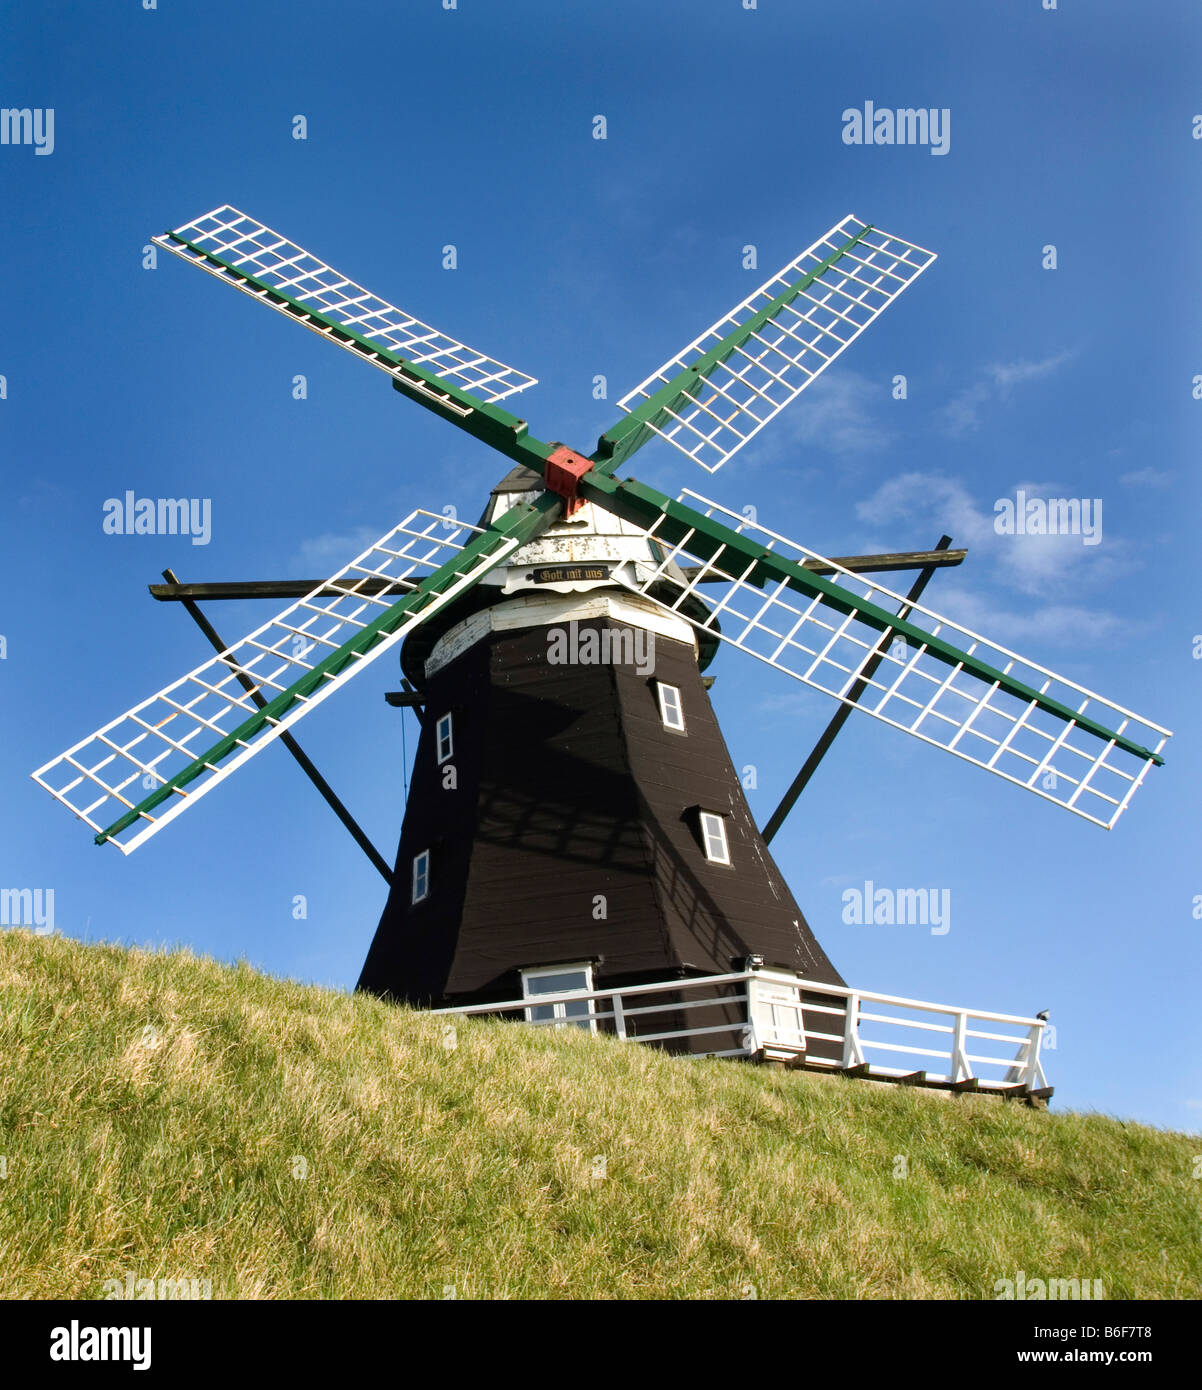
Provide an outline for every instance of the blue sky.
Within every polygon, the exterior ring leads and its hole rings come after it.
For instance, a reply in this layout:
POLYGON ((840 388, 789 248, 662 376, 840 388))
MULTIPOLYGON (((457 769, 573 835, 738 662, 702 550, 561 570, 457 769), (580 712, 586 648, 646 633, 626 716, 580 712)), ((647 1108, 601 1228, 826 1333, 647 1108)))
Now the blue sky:
MULTIPOLYGON (((1196 998, 1198 861, 1197 558, 1198 191, 1199 19, 1193 5, 861 3, 856 12, 773 0, 568 6, 548 3, 239 3, 10 6, 0 67, 0 105, 55 109, 54 153, 0 145, 5 291, 0 487, 7 580, 0 598, 3 813, 0 886, 54 888, 57 928, 88 939, 175 944, 340 988, 353 985, 383 903, 384 885, 280 747, 269 750, 130 858, 105 848, 29 780, 29 770, 204 659, 208 649, 184 613, 145 594, 167 565, 186 579, 305 577, 339 566, 417 505, 474 515, 504 462, 393 393, 380 375, 166 257, 143 269, 148 236, 228 201, 281 230, 388 299, 541 379, 520 401, 534 434, 587 450, 617 415, 614 400, 849 211, 940 253, 938 262, 816 385, 713 479, 660 443, 640 454, 632 471, 668 493, 687 485, 825 553, 931 546, 944 529, 971 554, 927 589, 928 604, 1175 730, 1167 757, 1110 834, 869 719, 853 718, 773 848, 817 934, 848 980, 872 990, 1014 1012, 1051 1008, 1058 1043, 1047 1059, 1059 1102, 1188 1130, 1202 1125, 1196 998), (993 503, 1017 490, 1104 500, 1102 543, 996 536, 993 503), (841 892, 864 882, 951 890, 951 930, 842 924, 841 892), (125 493, 212 499, 212 541, 102 533, 103 502, 125 493), (950 150, 843 144, 842 111, 868 102, 950 110, 950 150), (758 273, 740 266, 746 244, 757 246, 758 273), (608 378, 610 400, 592 399, 595 374, 608 378)), ((388 658, 301 724, 298 736, 388 858, 393 856, 416 725, 382 701, 397 672, 388 658)), ((764 821, 833 708, 823 698, 728 650, 713 667, 715 705, 736 765, 758 768, 751 806, 764 821)), ((270 616, 254 605, 217 605, 209 613, 229 641, 270 616)))

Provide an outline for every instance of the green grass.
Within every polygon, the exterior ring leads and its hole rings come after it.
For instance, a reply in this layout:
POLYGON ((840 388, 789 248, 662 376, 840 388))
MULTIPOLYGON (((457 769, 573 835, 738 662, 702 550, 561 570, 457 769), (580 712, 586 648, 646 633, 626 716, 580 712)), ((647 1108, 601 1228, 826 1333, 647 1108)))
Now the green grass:
POLYGON ((0 1255, 9 1297, 99 1297, 108 1278, 208 1278, 215 1298, 318 1297, 480 1297, 665 1298, 993 1298, 998 1278, 1101 1278, 1109 1298, 1198 1298, 1202 1292, 1195 1154, 1202 1141, 1096 1115, 1045 1113, 983 1097, 954 1097, 719 1061, 676 1060, 641 1046, 495 1021, 457 1020, 455 1049, 444 1047, 445 1020, 176 953, 130 951, 12 930, 0 933, 0 1154, 0 1255))

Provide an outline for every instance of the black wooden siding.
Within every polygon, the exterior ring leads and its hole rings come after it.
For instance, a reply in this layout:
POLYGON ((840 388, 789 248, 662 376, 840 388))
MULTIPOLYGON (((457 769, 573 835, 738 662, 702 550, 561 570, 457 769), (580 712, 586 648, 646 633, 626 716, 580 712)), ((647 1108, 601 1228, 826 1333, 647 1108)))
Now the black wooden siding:
MULTIPOLYGON (((628 665, 550 665, 547 627, 489 634, 432 678, 398 855, 397 877, 359 981, 358 987, 421 1005, 521 997, 520 968, 593 959, 597 985, 726 972, 750 952, 817 982, 842 982, 808 926, 755 827, 699 673, 692 645, 656 636, 654 677, 680 688, 687 733, 663 729, 653 678, 628 665), (706 861, 687 809, 696 806, 725 814, 732 868, 706 861), (434 751, 436 721, 453 710, 457 790, 444 790, 434 751), (412 857, 426 847, 432 849, 431 898, 413 908, 409 903, 412 857), (605 898, 606 919, 593 919, 595 896, 605 898)), ((598 631, 623 625, 600 619, 578 624, 598 631)), ((721 1038, 701 1049, 736 1045, 721 1038)), ((717 1023, 717 1010, 697 1020, 717 1023)))

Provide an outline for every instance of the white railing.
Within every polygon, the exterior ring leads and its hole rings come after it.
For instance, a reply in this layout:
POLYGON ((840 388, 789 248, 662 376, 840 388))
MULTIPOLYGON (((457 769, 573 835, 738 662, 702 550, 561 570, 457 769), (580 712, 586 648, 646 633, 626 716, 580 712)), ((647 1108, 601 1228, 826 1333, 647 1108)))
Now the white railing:
POLYGON ((949 1006, 807 980, 787 971, 760 967, 726 974, 675 979, 618 988, 563 991, 515 1000, 439 1009, 439 1015, 519 1015, 534 1027, 581 1026, 622 1039, 658 1044, 700 1038, 712 1039, 716 1046, 690 1047, 690 1055, 782 1061, 878 1079, 962 1090, 990 1090, 1016 1093, 1048 1090, 1039 1052, 1045 1023, 1037 1018, 949 1006), (574 1018, 534 1018, 534 1010, 560 1003, 587 1004, 587 1014, 574 1018), (737 1018, 705 1023, 700 1010, 733 1009, 737 1018))

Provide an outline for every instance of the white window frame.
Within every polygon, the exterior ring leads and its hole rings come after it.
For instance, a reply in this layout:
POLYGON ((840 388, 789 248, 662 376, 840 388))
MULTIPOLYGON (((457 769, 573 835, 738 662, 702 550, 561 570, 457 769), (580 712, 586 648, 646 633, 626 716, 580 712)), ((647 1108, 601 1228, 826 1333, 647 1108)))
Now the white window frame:
MULTIPOLYGON (((536 1000, 538 996, 529 989, 529 982, 534 979, 578 972, 583 974, 585 982, 579 993, 590 994, 594 988, 591 962, 570 962, 565 964, 546 967, 526 968, 521 971, 523 999, 536 1000)), ((586 1026, 594 1035, 597 1031, 593 1000, 587 1001, 587 1017, 570 1018, 567 1013, 568 1000, 563 1000, 542 1008, 551 1008, 553 1022, 535 1019, 536 1004, 532 1004, 524 1010, 525 1020, 545 1027, 586 1026)))
POLYGON ((436 764, 441 765, 453 756, 453 712, 448 712, 439 718, 436 725, 436 764))
POLYGON ((415 856, 412 861, 411 894, 411 905, 416 905, 428 899, 430 895, 430 850, 426 849, 415 856), (419 894, 419 885, 421 890, 419 894))
POLYGON ((698 819, 703 849, 707 861, 728 867, 732 866, 729 845, 724 817, 717 813, 699 809, 698 819), (720 855, 712 852, 715 848, 720 848, 720 855))
POLYGON ((670 731, 683 733, 687 732, 680 687, 656 681, 659 707, 663 726, 670 731), (667 698, 669 691, 674 699, 667 698))

